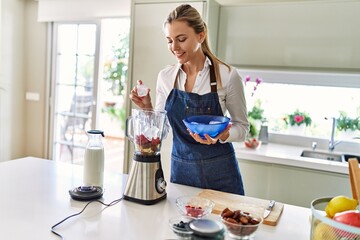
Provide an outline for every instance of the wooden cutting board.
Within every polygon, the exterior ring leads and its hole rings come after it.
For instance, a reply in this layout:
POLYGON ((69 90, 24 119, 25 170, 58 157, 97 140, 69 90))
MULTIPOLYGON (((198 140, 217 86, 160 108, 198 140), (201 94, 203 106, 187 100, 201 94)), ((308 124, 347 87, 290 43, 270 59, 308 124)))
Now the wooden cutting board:
MULTIPOLYGON (((269 203, 269 200, 260 199, 222 192, 208 189, 206 189, 201 191, 198 195, 201 197, 209 199, 215 202, 215 206, 212 212, 214 214, 220 214, 226 207, 232 210, 239 210, 246 211, 251 213, 258 214, 262 216, 265 210, 269 203)), ((276 226, 281 215, 284 207, 283 203, 276 202, 276 203, 269 215, 266 219, 262 222, 267 225, 276 226)))

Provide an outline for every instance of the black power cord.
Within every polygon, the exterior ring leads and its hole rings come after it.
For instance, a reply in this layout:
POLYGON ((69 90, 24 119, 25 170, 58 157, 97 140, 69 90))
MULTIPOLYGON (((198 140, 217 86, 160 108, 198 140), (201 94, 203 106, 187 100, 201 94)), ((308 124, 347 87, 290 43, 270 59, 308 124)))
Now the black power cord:
POLYGON ((120 198, 115 200, 109 203, 108 204, 103 202, 99 200, 95 200, 88 202, 80 212, 76 213, 65 218, 51 227, 51 232, 63 240, 66 239, 63 236, 54 230, 55 228, 67 220, 71 218, 79 215, 84 212, 87 207, 92 203, 97 202, 105 206, 106 208, 114 205, 120 202, 123 198, 123 197, 120 198))

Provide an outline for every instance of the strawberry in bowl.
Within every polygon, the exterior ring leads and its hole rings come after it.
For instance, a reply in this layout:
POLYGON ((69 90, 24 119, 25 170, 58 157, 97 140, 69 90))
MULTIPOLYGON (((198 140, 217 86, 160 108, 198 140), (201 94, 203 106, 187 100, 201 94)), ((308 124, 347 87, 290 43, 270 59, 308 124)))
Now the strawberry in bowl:
POLYGON ((176 206, 177 206, 180 213, 184 216, 186 216, 194 218, 201 218, 211 213, 215 204, 214 202, 208 199, 197 196, 181 196, 176 199, 176 206))
POLYGON ((260 141, 255 138, 251 138, 253 139, 248 139, 244 141, 245 145, 247 148, 256 149, 261 145, 261 141, 260 141))

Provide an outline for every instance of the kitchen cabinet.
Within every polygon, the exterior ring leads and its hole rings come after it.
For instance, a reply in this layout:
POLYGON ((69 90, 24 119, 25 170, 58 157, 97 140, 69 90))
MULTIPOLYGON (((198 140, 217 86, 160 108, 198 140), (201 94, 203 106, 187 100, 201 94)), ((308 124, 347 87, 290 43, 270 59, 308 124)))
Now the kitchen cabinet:
POLYGON ((287 166, 278 164, 266 163, 250 160, 239 159, 239 163, 245 187, 245 194, 248 196, 266 199, 274 199, 277 201, 304 207, 310 207, 311 201, 317 198, 328 196, 332 196, 343 195, 351 197, 352 196, 351 192, 349 176, 346 174, 332 173, 319 170, 315 170, 298 167, 287 166))
MULTIPOLYGON (((129 85, 128 92, 136 85, 136 81, 140 79, 151 89, 150 95, 154 106, 156 99, 156 83, 158 74, 160 70, 168 65, 175 64, 177 60, 167 48, 167 41, 163 32, 163 23, 170 12, 178 6, 184 3, 188 3, 197 9, 208 24, 209 32, 209 41, 212 46, 216 46, 217 26, 217 22, 219 10, 219 6, 216 2, 211 0, 201 1, 186 1, 182 2, 169 0, 160 0, 149 2, 145 0, 135 0, 132 4, 132 17, 131 17, 129 74, 128 79, 129 85)), ((170 160, 172 138, 171 133, 162 143, 162 159, 170 160)), ((169 179, 170 161, 162 161, 165 177, 167 179, 169 179)), ((125 146, 125 154, 132 156, 132 147, 127 140, 125 146)), ((132 102, 128 102, 128 113, 131 114, 131 108, 136 107, 132 102)), ((127 171, 128 167, 125 162, 124 170, 127 171)))
POLYGON ((274 68, 297 68, 338 69, 360 71, 360 30, 360 1, 326 1, 286 2, 280 3, 263 3, 222 6, 220 12, 218 48, 218 54, 220 58, 233 65, 241 67, 274 68))

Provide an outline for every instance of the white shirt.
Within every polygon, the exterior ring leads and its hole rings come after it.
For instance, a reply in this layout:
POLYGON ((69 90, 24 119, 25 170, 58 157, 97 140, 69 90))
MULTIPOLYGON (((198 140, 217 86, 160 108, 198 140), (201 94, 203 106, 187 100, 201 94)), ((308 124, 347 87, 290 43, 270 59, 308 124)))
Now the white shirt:
MULTIPOLYGON (((244 92, 244 88, 242 80, 235 68, 231 67, 230 72, 226 66, 222 64, 219 65, 222 87, 217 86, 217 91, 221 108, 224 114, 229 113, 232 125, 229 131, 230 135, 226 142, 230 142, 243 141, 248 133, 249 125, 247 114, 246 102, 244 92)), ((166 100, 174 86, 175 78, 180 68, 179 79, 176 88, 185 92, 185 84, 187 77, 186 73, 182 69, 180 63, 167 67, 159 72, 157 81, 156 98, 156 105, 155 109, 164 111, 166 100)), ((210 81, 210 69, 211 61, 207 58, 206 58, 203 70, 198 73, 191 93, 196 93, 200 95, 203 95, 211 92, 210 81)))

